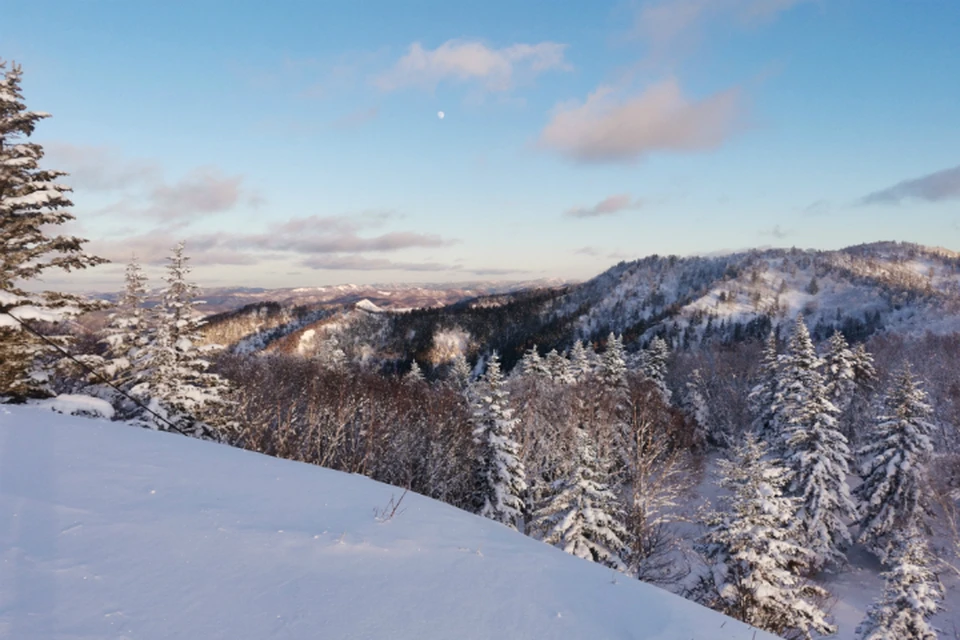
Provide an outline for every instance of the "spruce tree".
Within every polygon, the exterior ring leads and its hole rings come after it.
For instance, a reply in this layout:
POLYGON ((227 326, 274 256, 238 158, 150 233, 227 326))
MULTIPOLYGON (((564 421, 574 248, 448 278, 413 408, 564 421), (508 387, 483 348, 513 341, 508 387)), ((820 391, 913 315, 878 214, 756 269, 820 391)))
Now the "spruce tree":
POLYGON ((153 331, 144 353, 145 370, 142 379, 131 391, 148 402, 150 409, 164 420, 148 413, 142 416, 148 426, 162 430, 174 429, 185 434, 208 439, 220 439, 231 426, 225 414, 228 404, 229 385, 218 375, 209 371, 210 363, 200 346, 200 329, 202 322, 194 318, 194 301, 199 289, 187 280, 190 270, 182 241, 174 248, 167 267, 166 286, 161 295, 161 302, 154 310, 153 331))
POLYGON ((826 389, 818 369, 821 363, 817 356, 802 317, 798 317, 779 376, 774 406, 777 413, 777 425, 782 443, 783 459, 790 473, 789 494, 800 499, 796 522, 814 558, 812 569, 841 566, 846 563, 845 552, 852 541, 846 521, 854 518, 856 512, 847 483, 850 453, 846 439, 836 426, 836 409, 826 396, 826 389))
POLYGON ((407 384, 417 384, 425 382, 425 378, 421 368, 415 359, 411 361, 411 367, 405 375, 403 380, 407 384))
POLYGON ((620 570, 625 570, 623 556, 627 532, 622 522, 622 512, 615 494, 603 480, 605 474, 601 460, 586 428, 579 426, 576 430, 575 454, 577 459, 568 476, 554 482, 545 504, 535 515, 532 528, 542 534, 544 542, 554 545, 573 555, 620 570))
POLYGON ((721 498, 721 509, 708 514, 705 520, 707 531, 697 545, 697 551, 703 556, 708 569, 693 590, 693 596, 702 604, 764 630, 791 638, 810 638, 812 630, 825 635, 835 631, 819 604, 828 595, 823 589, 806 582, 796 574, 810 562, 811 554, 795 540, 791 524, 799 500, 783 495, 788 472, 767 456, 766 445, 748 433, 744 443, 732 448, 732 459, 719 461, 720 486, 728 490, 730 495, 721 498))
POLYGON ((935 563, 921 534, 914 528, 908 528, 893 539, 890 556, 892 568, 883 574, 885 582, 882 594, 868 610, 865 618, 856 631, 856 640, 937 640, 937 631, 930 623, 930 619, 940 610, 944 594, 942 584, 933 569, 935 563))
POLYGON ((933 450, 931 438, 933 426, 929 421, 932 410, 925 395, 908 364, 896 376, 884 400, 885 412, 879 417, 869 442, 858 450, 863 481, 854 492, 859 502, 859 541, 876 553, 882 560, 887 557, 890 544, 897 531, 922 526, 925 516, 929 515, 927 465, 933 450))
POLYGON ((453 359, 449 370, 447 380, 455 388, 463 393, 467 392, 472 380, 472 371, 465 355, 461 353, 457 353, 453 359))
POLYGON ((499 356, 494 352, 487 364, 487 369, 481 383, 477 385, 473 397, 474 439, 478 453, 474 477, 475 494, 474 501, 478 515, 498 521, 516 530, 524 509, 522 497, 527 487, 524 467, 520 458, 520 447, 514 436, 518 422, 513 416, 514 411, 509 405, 509 393, 501 372, 499 356))
MULTIPOLYGON (((52 360, 50 348, 28 331, 24 330, 19 321, 56 321, 94 307, 78 296, 50 291, 35 293, 28 291, 29 284, 37 282, 51 270, 72 271, 94 266, 107 261, 84 253, 85 240, 67 235, 54 235, 58 228, 75 219, 67 210, 72 204, 68 197, 70 188, 57 180, 66 173, 39 167, 44 155, 43 146, 29 141, 38 122, 50 114, 28 111, 24 103, 21 89, 22 69, 17 63, 9 66, 0 59, 0 203, 0 308, 0 397, 17 398, 49 394, 49 369, 44 368, 44 356, 52 360)), ((60 335, 50 337, 64 347, 69 337, 60 335)))

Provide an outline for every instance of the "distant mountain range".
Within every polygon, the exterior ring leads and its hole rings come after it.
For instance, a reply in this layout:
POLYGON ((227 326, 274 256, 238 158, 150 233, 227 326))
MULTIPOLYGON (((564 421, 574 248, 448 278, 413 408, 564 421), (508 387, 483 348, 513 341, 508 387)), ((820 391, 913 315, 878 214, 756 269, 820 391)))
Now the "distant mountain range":
POLYGON ((855 342, 881 331, 915 334, 926 332, 951 333, 960 330, 960 253, 905 243, 883 242, 830 251, 768 249, 705 257, 650 256, 636 261, 620 263, 587 282, 483 283, 458 286, 377 287, 345 286, 267 291, 215 290, 206 293, 214 308, 245 301, 257 304, 211 318, 211 329, 244 325, 228 343, 244 342, 249 348, 313 354, 324 345, 338 344, 350 359, 398 362, 415 358, 424 363, 438 363, 459 349, 474 355, 497 348, 508 363, 530 346, 564 349, 578 338, 601 343, 611 331, 624 336, 627 344, 637 348, 659 334, 680 350, 711 342, 733 342, 760 337, 803 314, 815 337, 823 340, 837 328, 855 342))

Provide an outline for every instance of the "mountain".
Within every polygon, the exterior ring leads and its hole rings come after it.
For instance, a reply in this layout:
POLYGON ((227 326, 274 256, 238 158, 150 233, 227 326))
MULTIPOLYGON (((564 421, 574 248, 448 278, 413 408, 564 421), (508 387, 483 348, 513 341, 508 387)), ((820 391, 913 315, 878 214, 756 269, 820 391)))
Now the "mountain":
POLYGON ((228 638, 235 640, 346 638, 438 639, 443 638, 644 638, 648 640, 758 640, 773 637, 666 592, 569 555, 492 522, 432 500, 358 476, 282 460, 167 433, 153 432, 118 423, 60 415, 37 407, 0 406, 0 548, 4 569, 0 576, 0 637, 86 640, 114 638, 228 638))
MULTIPOLYGON (((452 355, 448 344, 457 343, 472 356, 498 349, 508 366, 535 343, 543 350, 568 348, 576 338, 602 343, 611 331, 623 335, 631 349, 646 344, 657 334, 667 339, 674 348, 691 349, 707 343, 734 342, 762 337, 772 328, 786 325, 802 312, 816 339, 824 339, 838 328, 852 341, 861 341, 878 332, 947 334, 960 330, 960 253, 906 243, 884 242, 831 251, 788 249, 756 250, 720 256, 651 256, 631 262, 622 262, 585 283, 525 288, 467 298, 448 305, 380 314, 374 322, 368 310, 351 305, 327 306, 321 316, 259 324, 249 318, 263 310, 252 307, 232 317, 247 317, 245 338, 252 338, 258 348, 311 355, 332 337, 352 358, 388 362, 413 358, 436 365, 452 355)), ((366 300, 389 312, 392 307, 366 295, 366 300)), ((241 337, 217 341, 230 345, 241 337)), ((213 319, 212 328, 225 320, 221 317, 213 319)), ((281 304, 276 311, 290 308, 281 304)))

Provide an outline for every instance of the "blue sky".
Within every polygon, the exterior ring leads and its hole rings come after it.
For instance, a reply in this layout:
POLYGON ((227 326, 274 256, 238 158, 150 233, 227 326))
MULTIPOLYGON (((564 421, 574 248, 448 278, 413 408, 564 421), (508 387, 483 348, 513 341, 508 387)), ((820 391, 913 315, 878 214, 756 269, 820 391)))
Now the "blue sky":
POLYGON ((0 3, 0 57, 22 63, 27 105, 53 114, 34 136, 48 148, 48 167, 70 171, 79 231, 100 254, 119 262, 69 279, 77 287, 113 288, 130 253, 159 265, 173 242, 185 238, 201 285, 304 286, 346 282, 445 281, 590 277, 618 261, 653 254, 693 254, 768 245, 831 248, 890 238, 960 249, 960 6, 955 0, 656 0, 648 2, 260 2, 200 0, 196 2, 7 0, 0 3))

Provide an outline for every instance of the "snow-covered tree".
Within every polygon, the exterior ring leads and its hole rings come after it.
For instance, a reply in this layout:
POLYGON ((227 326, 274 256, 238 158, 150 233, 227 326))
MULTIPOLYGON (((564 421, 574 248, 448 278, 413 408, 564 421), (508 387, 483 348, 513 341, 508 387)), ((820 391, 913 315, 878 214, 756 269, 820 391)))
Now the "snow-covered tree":
POLYGON ((647 349, 642 352, 641 363, 641 369, 643 374, 648 378, 654 382, 661 391, 665 399, 669 400, 670 396, 670 392, 666 385, 666 381, 668 362, 670 355, 670 349, 666 341, 658 335, 652 340, 647 349))
POLYGON ((501 372, 498 354, 494 353, 489 360, 483 379, 478 385, 473 396, 473 434, 478 453, 475 472, 475 507, 480 515, 496 520, 516 530, 524 508, 522 497, 527 487, 524 467, 520 458, 520 448, 514 433, 517 427, 517 420, 513 417, 514 411, 509 405, 509 393, 501 372))
POLYGON ((415 359, 412 360, 410 368, 404 377, 404 382, 408 384, 416 384, 424 382, 425 378, 421 368, 415 359))
POLYGON ((577 340, 571 349, 569 356, 571 372, 575 380, 580 381, 582 380, 593 371, 593 361, 597 355, 592 351, 592 347, 588 348, 581 340, 577 340))
POLYGON ((691 374, 685 386, 685 390, 682 399, 682 407, 684 412, 692 422, 694 427, 693 445, 700 449, 709 442, 712 446, 726 446, 726 435, 718 429, 712 427, 710 414, 704 391, 704 382, 699 369, 694 369, 691 374))
POLYGON ((775 405, 778 381, 780 370, 780 357, 778 353, 776 333, 771 330, 765 342, 759 369, 758 382, 749 393, 748 400, 754 417, 753 430, 761 440, 774 449, 778 449, 780 445, 777 427, 775 405))
POLYGON ((199 344, 201 340, 200 330, 201 322, 194 317, 194 301, 199 289, 187 279, 190 271, 187 258, 184 254, 184 243, 180 242, 172 251, 164 280, 167 284, 161 295, 161 303, 154 309, 153 332, 144 350, 145 369, 142 380, 131 390, 133 394, 149 402, 150 410, 163 417, 164 421, 149 413, 141 416, 148 426, 162 430, 169 430, 171 422, 179 432, 203 438, 218 439, 224 435, 217 427, 227 428, 230 424, 223 414, 228 404, 229 385, 222 377, 209 371, 210 364, 199 344))
POLYGON ((859 540, 884 560, 891 540, 898 531, 921 526, 929 510, 927 495, 930 489, 927 474, 927 467, 933 448, 931 437, 933 426, 928 420, 933 410, 927 402, 927 394, 923 391, 909 366, 905 366, 896 376, 884 402, 885 410, 878 418, 877 424, 867 443, 856 452, 861 464, 860 470, 863 481, 854 492, 859 502, 859 540))
POLYGON ((865 344, 858 344, 852 351, 852 361, 854 372, 854 378, 857 384, 864 386, 875 380, 877 376, 874 366, 874 360, 872 355, 866 349, 865 344))
POLYGON ((777 424, 782 444, 782 456, 790 474, 789 494, 800 499, 796 522, 810 551, 814 554, 812 569, 818 570, 826 566, 838 566, 845 564, 845 552, 852 541, 846 522, 854 518, 856 512, 847 483, 850 454, 846 438, 837 428, 836 409, 827 397, 823 379, 818 370, 820 363, 802 317, 798 317, 779 376, 774 406, 777 413, 777 424))
POLYGON ((828 350, 823 360, 823 372, 827 396, 840 413, 844 411, 852 399, 852 395, 856 386, 856 375, 854 355, 842 333, 835 331, 829 341, 828 350))
POLYGON ((606 349, 601 356, 598 372, 599 377, 604 386, 608 388, 622 388, 626 383, 627 366, 626 361, 626 354, 621 337, 615 335, 611 332, 607 340, 606 349))
POLYGON ((535 344, 530 349, 525 352, 519 364, 518 370, 521 375, 545 379, 550 377, 549 371, 538 351, 535 344))
POLYGON ((571 370, 570 363, 566 357, 559 353, 556 349, 552 349, 547 355, 544 363, 552 380, 558 384, 571 384, 575 382, 575 378, 571 370))
POLYGON ((448 374, 448 381, 457 389, 465 393, 471 384, 472 372, 467 358, 461 353, 457 353, 453 359, 448 374))
POLYGON ((788 472, 768 458, 765 444, 748 433, 744 442, 732 449, 732 459, 719 461, 720 485, 729 491, 729 495, 721 498, 721 509, 708 514, 705 520, 707 531, 696 547, 709 567, 692 592, 695 598, 703 604, 754 626, 788 638, 810 638, 812 631, 823 634, 833 633, 835 629, 820 606, 827 595, 823 589, 801 579, 797 574, 810 560, 810 553, 793 538, 794 532, 790 526, 799 501, 783 494, 788 472))
POLYGON ((149 330, 144 304, 147 296, 147 278, 135 256, 127 266, 125 272, 125 289, 115 308, 109 315, 109 321, 103 333, 103 342, 107 345, 104 371, 114 384, 124 387, 137 377, 137 365, 147 342, 149 330))
POLYGON ((909 528, 894 538, 890 556, 892 568, 882 574, 885 580, 883 592, 870 608, 856 631, 856 640, 937 640, 937 631, 930 623, 930 619, 940 610, 944 594, 942 585, 933 568, 935 564, 922 535, 914 528, 909 528))
POLYGON ((544 542, 554 545, 575 556, 603 564, 618 570, 625 570, 623 558, 627 533, 622 521, 622 511, 615 495, 604 481, 604 469, 587 429, 581 426, 576 429, 576 460, 569 475, 555 482, 543 507, 535 514, 532 529, 541 533, 544 542))
MULTIPOLYGON (((31 293, 29 284, 38 282, 51 270, 72 271, 97 265, 106 261, 83 252, 85 240, 67 235, 54 235, 58 229, 75 218, 66 210, 73 205, 68 197, 69 187, 57 181, 66 173, 39 167, 44 154, 42 146, 28 141, 38 122, 50 115, 26 110, 21 89, 22 70, 18 64, 9 65, 0 60, 0 203, 0 308, 0 397, 22 397, 47 394, 50 372, 43 357, 53 362, 49 348, 41 340, 22 328, 18 321, 55 321, 93 307, 78 296, 54 291, 31 293)), ((67 345, 68 336, 51 336, 58 344, 67 345)))
POLYGON ((315 354, 315 358, 323 368, 332 371, 341 371, 349 364, 349 359, 341 346, 340 341, 335 335, 329 335, 321 341, 317 347, 315 354))

